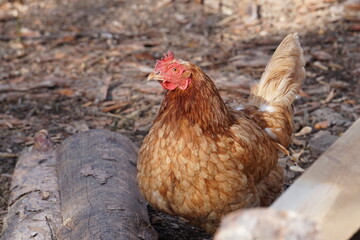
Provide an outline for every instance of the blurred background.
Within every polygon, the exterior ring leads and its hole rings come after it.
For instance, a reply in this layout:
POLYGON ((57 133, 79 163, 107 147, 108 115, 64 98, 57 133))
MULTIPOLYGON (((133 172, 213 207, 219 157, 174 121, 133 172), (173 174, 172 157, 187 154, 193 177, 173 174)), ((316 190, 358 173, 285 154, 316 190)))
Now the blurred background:
MULTIPOLYGON (((72 134, 94 128, 103 128, 123 133, 139 146, 156 115, 165 92, 157 82, 145 82, 146 77, 152 70, 156 60, 169 50, 174 51, 176 57, 193 62, 201 66, 216 83, 224 100, 233 104, 249 95, 250 87, 260 76, 277 45, 289 33, 298 31, 307 62, 307 76, 303 89, 295 103, 295 137, 291 149, 291 156, 280 158, 281 163, 287 168, 287 187, 302 172, 360 116, 360 85, 360 0, 354 0, 187 0, 103 0, 0 0, 0 231, 5 213, 12 173, 19 152, 33 143, 34 134, 42 128, 47 128, 54 142, 60 142, 72 134)), ((160 234, 160 239, 209 239, 201 230, 186 225, 183 221, 160 214, 150 209, 152 222, 160 234)))

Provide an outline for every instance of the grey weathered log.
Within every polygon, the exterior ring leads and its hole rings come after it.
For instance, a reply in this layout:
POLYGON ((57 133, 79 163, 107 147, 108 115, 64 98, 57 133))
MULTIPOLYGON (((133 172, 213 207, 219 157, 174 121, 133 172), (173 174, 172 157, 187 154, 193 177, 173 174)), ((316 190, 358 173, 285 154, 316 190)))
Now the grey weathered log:
POLYGON ((3 240, 21 240, 25 239, 42 240, 55 240, 55 233, 61 224, 61 220, 59 196, 59 192, 56 171, 55 148, 51 142, 45 130, 41 130, 35 137, 35 142, 33 147, 28 148, 23 151, 17 162, 13 176, 11 187, 11 192, 8 207, 8 212, 4 220, 4 227, 0 239, 3 240))
POLYGON ((63 224, 57 233, 58 239, 77 240, 87 240, 100 239, 105 240, 128 239, 157 239, 157 234, 150 225, 145 202, 138 189, 136 179, 136 169, 137 149, 129 139, 120 134, 102 130, 93 130, 77 134, 65 140, 58 149, 57 154, 58 168, 63 224))

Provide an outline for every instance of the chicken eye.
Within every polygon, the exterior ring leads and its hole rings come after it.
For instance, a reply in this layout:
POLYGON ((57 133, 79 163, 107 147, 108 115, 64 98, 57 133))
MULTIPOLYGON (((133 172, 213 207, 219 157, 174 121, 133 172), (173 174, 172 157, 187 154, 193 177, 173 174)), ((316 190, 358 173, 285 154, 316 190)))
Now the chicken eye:
POLYGON ((175 72, 177 71, 177 68, 175 68, 171 69, 175 72))

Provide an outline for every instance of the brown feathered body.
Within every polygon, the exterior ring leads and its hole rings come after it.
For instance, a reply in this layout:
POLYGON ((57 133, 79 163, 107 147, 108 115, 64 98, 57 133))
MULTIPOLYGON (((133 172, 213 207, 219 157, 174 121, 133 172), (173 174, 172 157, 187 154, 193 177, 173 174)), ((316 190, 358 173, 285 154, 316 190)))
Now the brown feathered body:
POLYGON ((279 46, 267 67, 258 85, 254 87, 252 94, 247 104, 237 111, 231 109, 225 105, 212 80, 199 68, 192 63, 181 62, 191 73, 192 81, 186 90, 176 89, 167 92, 154 123, 140 148, 138 162, 138 181, 141 192, 152 206, 169 214, 183 217, 193 224, 203 227, 209 232, 214 232, 223 215, 237 209, 270 204, 282 191, 284 171, 277 163, 279 149, 284 151, 291 141, 292 127, 292 110, 291 105, 304 77, 304 62, 301 49, 296 35, 289 35, 279 46))

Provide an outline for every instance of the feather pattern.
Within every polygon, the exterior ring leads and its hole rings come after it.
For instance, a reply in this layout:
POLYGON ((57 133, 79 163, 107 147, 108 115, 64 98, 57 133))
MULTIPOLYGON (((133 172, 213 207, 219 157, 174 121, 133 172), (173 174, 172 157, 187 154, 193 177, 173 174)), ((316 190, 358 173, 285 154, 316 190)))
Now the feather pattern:
MULTIPOLYGON (((187 79, 191 76, 191 82, 185 90, 177 88, 167 92, 157 116, 139 151, 137 176, 140 190, 152 206, 169 214, 181 216, 187 219, 193 224, 203 227, 209 232, 214 232, 222 216, 236 209, 270 204, 282 191, 284 171, 277 163, 279 150, 284 150, 291 137, 291 104, 303 78, 303 66, 302 53, 296 35, 289 35, 279 46, 258 85, 254 88, 251 100, 238 111, 232 110, 225 105, 211 79, 197 66, 188 62, 180 61, 187 79)), ((171 59, 169 64, 178 64, 169 53, 171 59)), ((166 62, 162 62, 164 69, 167 68, 166 62)))
POLYGON ((293 131, 292 120, 292 104, 298 92, 305 77, 305 70, 304 68, 305 62, 302 49, 299 42, 298 35, 295 33, 287 36, 277 48, 269 62, 263 74, 259 83, 253 87, 247 110, 244 110, 264 129, 268 129, 267 131, 273 133, 269 136, 281 145, 279 149, 287 148, 291 142, 291 136, 293 131), (258 107, 260 112, 255 109, 258 107))

